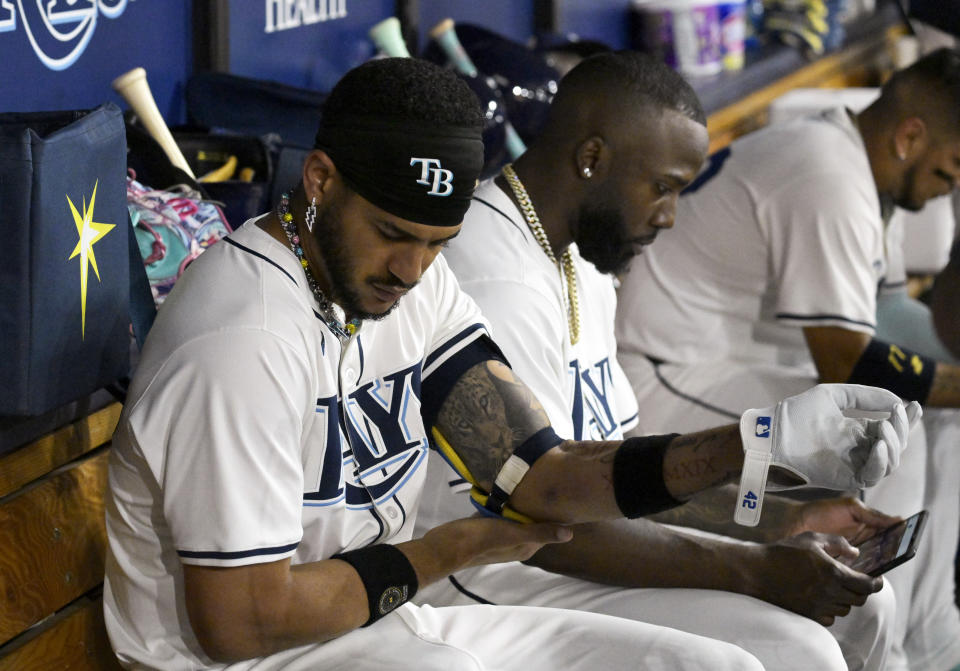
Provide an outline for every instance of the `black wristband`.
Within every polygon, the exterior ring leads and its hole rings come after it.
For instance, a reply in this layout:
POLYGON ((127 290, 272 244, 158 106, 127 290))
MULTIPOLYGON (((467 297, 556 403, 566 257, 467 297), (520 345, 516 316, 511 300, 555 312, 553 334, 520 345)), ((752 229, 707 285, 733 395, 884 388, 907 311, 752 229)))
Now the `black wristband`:
POLYGON ((359 549, 333 555, 330 559, 338 559, 349 563, 359 575, 364 585, 367 595, 370 616, 364 627, 368 626, 409 600, 417 593, 418 581, 415 570, 403 552, 389 544, 378 544, 359 549))
POLYGON ((654 513, 674 507, 683 503, 672 496, 665 486, 663 474, 663 464, 664 454, 670 442, 680 434, 670 434, 627 438, 614 455, 613 474, 614 493, 617 505, 626 518, 635 518, 654 513))

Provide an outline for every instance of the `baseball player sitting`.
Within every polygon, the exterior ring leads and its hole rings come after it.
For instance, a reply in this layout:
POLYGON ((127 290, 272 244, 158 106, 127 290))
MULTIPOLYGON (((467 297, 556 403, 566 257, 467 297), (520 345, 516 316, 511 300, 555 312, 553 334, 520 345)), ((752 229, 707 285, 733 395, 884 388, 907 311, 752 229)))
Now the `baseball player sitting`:
MULTIPOLYGON (((960 53, 940 49, 893 76, 874 103, 857 116, 842 108, 757 131, 715 155, 678 202, 675 229, 631 264, 619 293, 616 331, 620 360, 641 405, 658 409, 641 418, 641 430, 695 430, 737 418, 745 408, 767 404, 823 381, 878 385, 929 407, 957 407, 960 402, 960 368, 875 337, 877 288, 885 274, 884 226, 894 206, 916 211, 929 199, 952 191, 960 177, 960 53)), ((916 559, 887 574, 898 599, 898 632, 887 668, 946 669, 960 662, 960 621, 951 590, 958 529, 957 483, 960 479, 960 463, 955 446, 959 429, 953 409, 946 415, 930 411, 917 429, 898 475, 864 494, 867 504, 903 516, 928 508, 931 520, 916 559)))
MULTIPOLYGON (((467 85, 450 72, 414 59, 383 59, 364 64, 343 77, 325 103, 315 149, 304 162, 301 182, 274 211, 249 221, 191 265, 163 305, 142 353, 111 451, 107 521, 109 544, 104 600, 106 625, 119 659, 129 668, 192 669, 525 669, 762 669, 758 659, 735 645, 637 621, 586 612, 485 605, 445 608, 411 604, 418 589, 471 566, 528 558, 545 544, 570 540, 569 524, 634 517, 672 506, 737 476, 744 460, 739 430, 732 426, 684 436, 653 436, 600 442, 560 440, 541 406, 504 361, 475 303, 462 293, 438 251, 460 231, 483 160, 480 110, 467 85), (489 509, 540 522, 522 525, 504 519, 458 518, 412 541, 431 433, 489 509)), ((913 411, 888 391, 829 384, 770 407, 772 463, 819 485, 843 489, 876 483, 897 467, 913 411), (882 411, 885 418, 857 420, 843 416, 851 407, 882 411)), ((702 153, 707 138, 701 125, 694 124, 696 153, 702 153)))
MULTIPOLYGON (((613 331, 616 300, 612 275, 672 223, 678 194, 695 176, 703 161, 704 113, 693 89, 670 67, 636 52, 602 54, 583 61, 562 80, 545 131, 503 175, 478 187, 460 233, 443 254, 464 290, 476 300, 514 371, 533 390, 558 434, 568 439, 618 440, 637 423, 638 405, 617 361, 613 331)), ((767 669, 881 669, 891 640, 894 600, 889 587, 867 600, 884 583, 840 564, 853 542, 891 523, 891 518, 864 507, 857 499, 836 499, 803 505, 767 499, 756 538, 776 539, 760 545, 704 534, 693 535, 644 520, 576 526, 572 542, 542 549, 527 562, 470 568, 425 589, 417 598, 432 603, 487 603, 559 607, 605 613, 672 627, 731 642, 753 653, 767 669)), ((418 520, 420 530, 469 513, 463 483, 443 460, 431 458, 427 489, 418 520)), ((732 505, 707 512, 709 519, 722 518, 732 528, 732 505)), ((656 408, 643 405, 639 415, 656 414, 656 408)))

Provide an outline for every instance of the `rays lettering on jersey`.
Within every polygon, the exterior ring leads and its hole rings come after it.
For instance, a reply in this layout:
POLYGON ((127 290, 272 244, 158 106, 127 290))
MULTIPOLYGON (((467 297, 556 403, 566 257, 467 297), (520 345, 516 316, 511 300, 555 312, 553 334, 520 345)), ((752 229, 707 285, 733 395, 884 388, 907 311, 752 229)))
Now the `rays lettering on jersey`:
POLYGON ((305 505, 316 506, 329 505, 344 499, 349 508, 367 508, 394 495, 423 463, 427 452, 428 444, 420 413, 421 368, 418 364, 370 382, 349 393, 345 402, 339 407, 335 398, 318 399, 317 412, 324 428, 326 449, 315 492, 304 494, 305 505), (340 407, 344 410, 343 432, 341 430, 340 407))
MULTIPOLYGON (((347 486, 344 480, 344 472, 352 472, 353 456, 349 444, 341 432, 340 423, 340 407, 336 396, 317 399, 316 413, 319 431, 313 433, 326 448, 321 452, 316 452, 317 462, 308 462, 303 469, 305 474, 320 472, 315 482, 305 482, 304 506, 328 506, 345 499, 347 486)), ((358 498, 354 495, 350 498, 358 498)))
POLYGON ((573 360, 568 365, 568 374, 573 377, 574 387, 572 415, 574 427, 574 440, 588 439, 599 440, 621 436, 619 422, 614 416, 611 404, 613 389, 612 371, 609 359, 606 357, 591 365, 581 369, 579 360, 573 360))
POLYGON ((368 496, 374 501, 379 502, 394 495, 422 464, 427 453, 428 443, 421 416, 420 390, 421 384, 421 368, 420 363, 370 382, 350 393, 344 403, 348 438, 352 448, 358 474, 368 496))

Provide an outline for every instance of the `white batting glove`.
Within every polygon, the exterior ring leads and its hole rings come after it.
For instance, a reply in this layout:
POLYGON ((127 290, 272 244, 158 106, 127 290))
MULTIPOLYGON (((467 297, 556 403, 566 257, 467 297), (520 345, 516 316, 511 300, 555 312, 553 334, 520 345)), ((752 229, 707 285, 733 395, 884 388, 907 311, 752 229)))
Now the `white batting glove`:
POLYGON ((745 454, 735 518, 738 523, 752 527, 759 521, 764 491, 807 485, 839 490, 858 489, 874 485, 899 466, 901 452, 906 448, 908 432, 922 414, 919 404, 911 401, 906 407, 900 398, 887 390, 868 386, 844 384, 820 384, 801 394, 788 398, 769 408, 748 410, 741 416, 740 427, 745 454), (777 466, 796 478, 795 485, 767 484, 767 473, 770 466, 777 466))

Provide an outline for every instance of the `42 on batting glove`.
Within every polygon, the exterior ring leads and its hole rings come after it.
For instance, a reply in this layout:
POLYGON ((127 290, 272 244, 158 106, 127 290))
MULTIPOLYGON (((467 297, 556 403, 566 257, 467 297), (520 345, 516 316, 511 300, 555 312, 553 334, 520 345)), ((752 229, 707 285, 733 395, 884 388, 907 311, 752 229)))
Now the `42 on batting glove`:
POLYGON ((911 402, 907 405, 896 395, 886 390, 869 386, 845 384, 820 384, 803 393, 786 399, 771 407, 746 411, 741 417, 740 428, 744 451, 744 463, 734 519, 741 524, 753 527, 759 521, 764 491, 807 485, 837 490, 849 490, 872 486, 899 466, 901 452, 906 448, 908 432, 922 414, 919 404, 911 402), (768 469, 775 466, 790 482, 768 483, 768 469))

